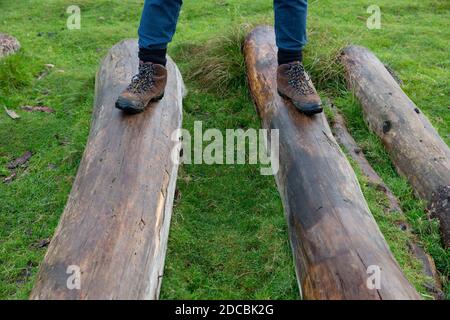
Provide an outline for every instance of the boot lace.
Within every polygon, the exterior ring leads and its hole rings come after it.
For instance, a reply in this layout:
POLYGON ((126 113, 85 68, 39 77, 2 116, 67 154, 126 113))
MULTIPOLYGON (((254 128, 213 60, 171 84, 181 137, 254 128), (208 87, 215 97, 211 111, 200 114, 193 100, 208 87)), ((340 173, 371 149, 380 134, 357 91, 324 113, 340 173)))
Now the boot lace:
POLYGON ((139 94, 148 91, 155 85, 154 76, 155 73, 154 66, 152 63, 139 64, 139 71, 132 79, 130 84, 127 88, 128 91, 139 94))
POLYGON ((301 63, 292 63, 287 71, 289 85, 293 87, 296 91, 302 95, 312 94, 316 93, 310 83, 310 79, 307 75, 303 66, 301 63))

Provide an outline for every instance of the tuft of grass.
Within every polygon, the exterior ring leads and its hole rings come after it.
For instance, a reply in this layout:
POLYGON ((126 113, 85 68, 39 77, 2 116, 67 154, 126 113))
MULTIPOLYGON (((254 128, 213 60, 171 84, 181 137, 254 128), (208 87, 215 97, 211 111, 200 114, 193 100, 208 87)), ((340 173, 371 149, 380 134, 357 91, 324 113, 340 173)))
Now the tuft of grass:
POLYGON ((253 24, 240 24, 231 28, 219 36, 212 39, 201 45, 186 44, 178 49, 178 53, 175 58, 183 60, 188 59, 190 62, 186 72, 187 76, 186 81, 196 81, 201 88, 222 97, 241 88, 246 86, 245 64, 242 46, 246 36, 253 26, 253 24))
POLYGON ((305 57, 304 61, 305 69, 307 70, 317 89, 327 94, 332 95, 345 90, 345 86, 344 69, 342 65, 339 61, 342 49, 350 43, 343 41, 333 41, 327 36, 322 36, 320 39, 316 40, 312 48, 305 49, 305 57), (328 47, 326 51, 318 50, 317 47, 324 47, 327 43, 328 47))
POLYGON ((35 77, 39 70, 35 61, 35 58, 21 50, 20 52, 6 57, 0 60, 0 83, 3 83, 0 87, 1 97, 5 98, 11 95, 11 93, 31 85, 35 79, 35 77))

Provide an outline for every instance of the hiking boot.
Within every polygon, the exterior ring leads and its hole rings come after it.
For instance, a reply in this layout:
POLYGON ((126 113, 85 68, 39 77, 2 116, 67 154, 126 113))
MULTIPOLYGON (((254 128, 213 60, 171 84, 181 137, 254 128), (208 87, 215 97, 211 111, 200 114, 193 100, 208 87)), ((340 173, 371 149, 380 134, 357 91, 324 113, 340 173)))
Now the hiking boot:
POLYGON ((143 111, 149 103, 162 99, 164 95, 164 91, 167 81, 167 70, 163 65, 155 64, 151 62, 147 62, 145 63, 141 61, 139 64, 139 73, 133 77, 129 86, 122 93, 117 100, 115 106, 125 112, 133 114, 138 113, 143 111))
POLYGON ((323 111, 320 98, 303 66, 300 62, 296 61, 288 64, 283 64, 278 67, 277 76, 277 80, 278 92, 282 97, 290 99, 296 108, 307 115, 312 115, 323 111))

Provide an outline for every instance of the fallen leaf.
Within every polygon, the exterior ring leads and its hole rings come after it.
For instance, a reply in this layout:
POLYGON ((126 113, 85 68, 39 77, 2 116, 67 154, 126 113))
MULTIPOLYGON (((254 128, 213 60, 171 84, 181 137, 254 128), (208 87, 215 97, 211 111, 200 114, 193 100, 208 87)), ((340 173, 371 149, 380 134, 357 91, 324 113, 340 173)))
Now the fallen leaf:
POLYGON ((8 115, 9 116, 13 119, 19 119, 20 117, 15 111, 11 110, 7 109, 9 108, 4 107, 5 110, 8 115))
POLYGON ((42 239, 38 241, 38 242, 34 244, 34 247, 38 248, 42 248, 48 246, 49 242, 50 244, 50 239, 48 238, 44 239, 42 239))
POLYGON ((43 70, 45 71, 41 71, 38 75, 37 80, 41 80, 46 77, 49 73, 49 71, 47 70, 43 70))
POLYGON ((45 106, 22 106, 21 109, 25 111, 30 112, 37 111, 47 113, 53 113, 55 110, 49 107, 45 106))
POLYGON ((7 168, 10 169, 14 169, 26 163, 32 156, 32 155, 31 151, 26 151, 22 156, 16 159, 7 165, 7 168))
POLYGON ((52 64, 44 64, 44 66, 46 69, 42 71, 38 74, 38 78, 36 79, 41 80, 44 78, 49 75, 50 71, 50 69, 54 68, 55 66, 52 64))
POLYGON ((17 174, 15 172, 13 173, 7 177, 3 179, 3 183, 6 183, 7 184, 13 181, 17 174))

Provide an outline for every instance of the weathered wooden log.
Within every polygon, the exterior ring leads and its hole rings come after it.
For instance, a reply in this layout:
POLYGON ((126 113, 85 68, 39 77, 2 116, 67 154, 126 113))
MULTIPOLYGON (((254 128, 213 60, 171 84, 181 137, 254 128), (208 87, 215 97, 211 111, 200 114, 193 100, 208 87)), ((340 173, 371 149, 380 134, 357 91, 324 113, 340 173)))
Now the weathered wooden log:
POLYGON ((356 162, 369 183, 377 189, 384 192, 389 202, 388 208, 388 212, 403 212, 397 198, 385 184, 381 178, 372 167, 351 135, 348 131, 343 116, 336 110, 334 106, 329 106, 333 113, 334 118, 332 125, 332 130, 337 141, 347 152, 352 159, 356 162))
POLYGON ((137 44, 136 40, 125 40, 114 46, 103 61, 96 79, 96 97, 92 125, 87 145, 63 215, 40 268, 34 288, 31 295, 31 299, 157 299, 162 279, 178 166, 171 158, 171 152, 178 146, 171 138, 171 134, 181 126, 183 83, 179 70, 172 60, 168 60, 168 83, 164 98, 139 115, 126 115, 114 107, 115 100, 138 69, 137 44))
POLYGON ((0 58, 7 56, 16 52, 21 48, 19 41, 15 38, 7 34, 1 33, 0 34, 0 58))
POLYGON ((364 116, 370 128, 379 136, 387 150, 393 163, 400 174, 408 179, 418 196, 428 201, 430 206, 439 209, 434 211, 434 215, 439 219, 445 246, 450 247, 450 204, 447 200, 446 206, 432 204, 445 202, 446 192, 450 186, 450 149, 442 139, 425 116, 403 91, 388 71, 376 56, 365 48, 357 46, 349 46, 343 50, 341 60, 345 68, 348 85, 362 104, 364 116))
MULTIPOLYGON (((332 104, 328 106, 332 111, 334 116, 332 126, 333 133, 338 143, 345 149, 347 153, 355 162, 359 167, 362 173, 366 178, 368 183, 378 190, 384 192, 389 204, 385 207, 385 212, 388 214, 395 212, 402 214, 404 213, 397 198, 394 194, 372 167, 366 158, 363 152, 358 145, 349 132, 346 125, 344 118, 336 108, 332 104)), ((434 261, 430 255, 423 249, 414 236, 411 236, 408 245, 410 252, 422 263, 422 267, 423 274, 429 278, 426 284, 426 289, 432 294, 435 299, 443 299, 445 296, 442 290, 442 285, 434 261)), ((402 219, 398 224, 400 231, 411 233, 412 229, 406 219, 402 219)))
MULTIPOLYGON (((276 180, 285 210, 299 285, 303 297, 307 299, 420 299, 419 295, 404 276, 388 247, 367 205, 354 172, 334 138, 323 113, 309 118, 298 112, 290 102, 283 99, 278 95, 276 85, 276 71, 277 65, 274 29, 266 26, 260 26, 253 30, 246 39, 244 47, 249 87, 264 128, 279 130, 279 169, 276 175, 276 180), (368 273, 372 268, 381 270, 380 287, 367 285, 371 280, 368 273)), ((276 143, 268 134, 268 144, 276 143)))

